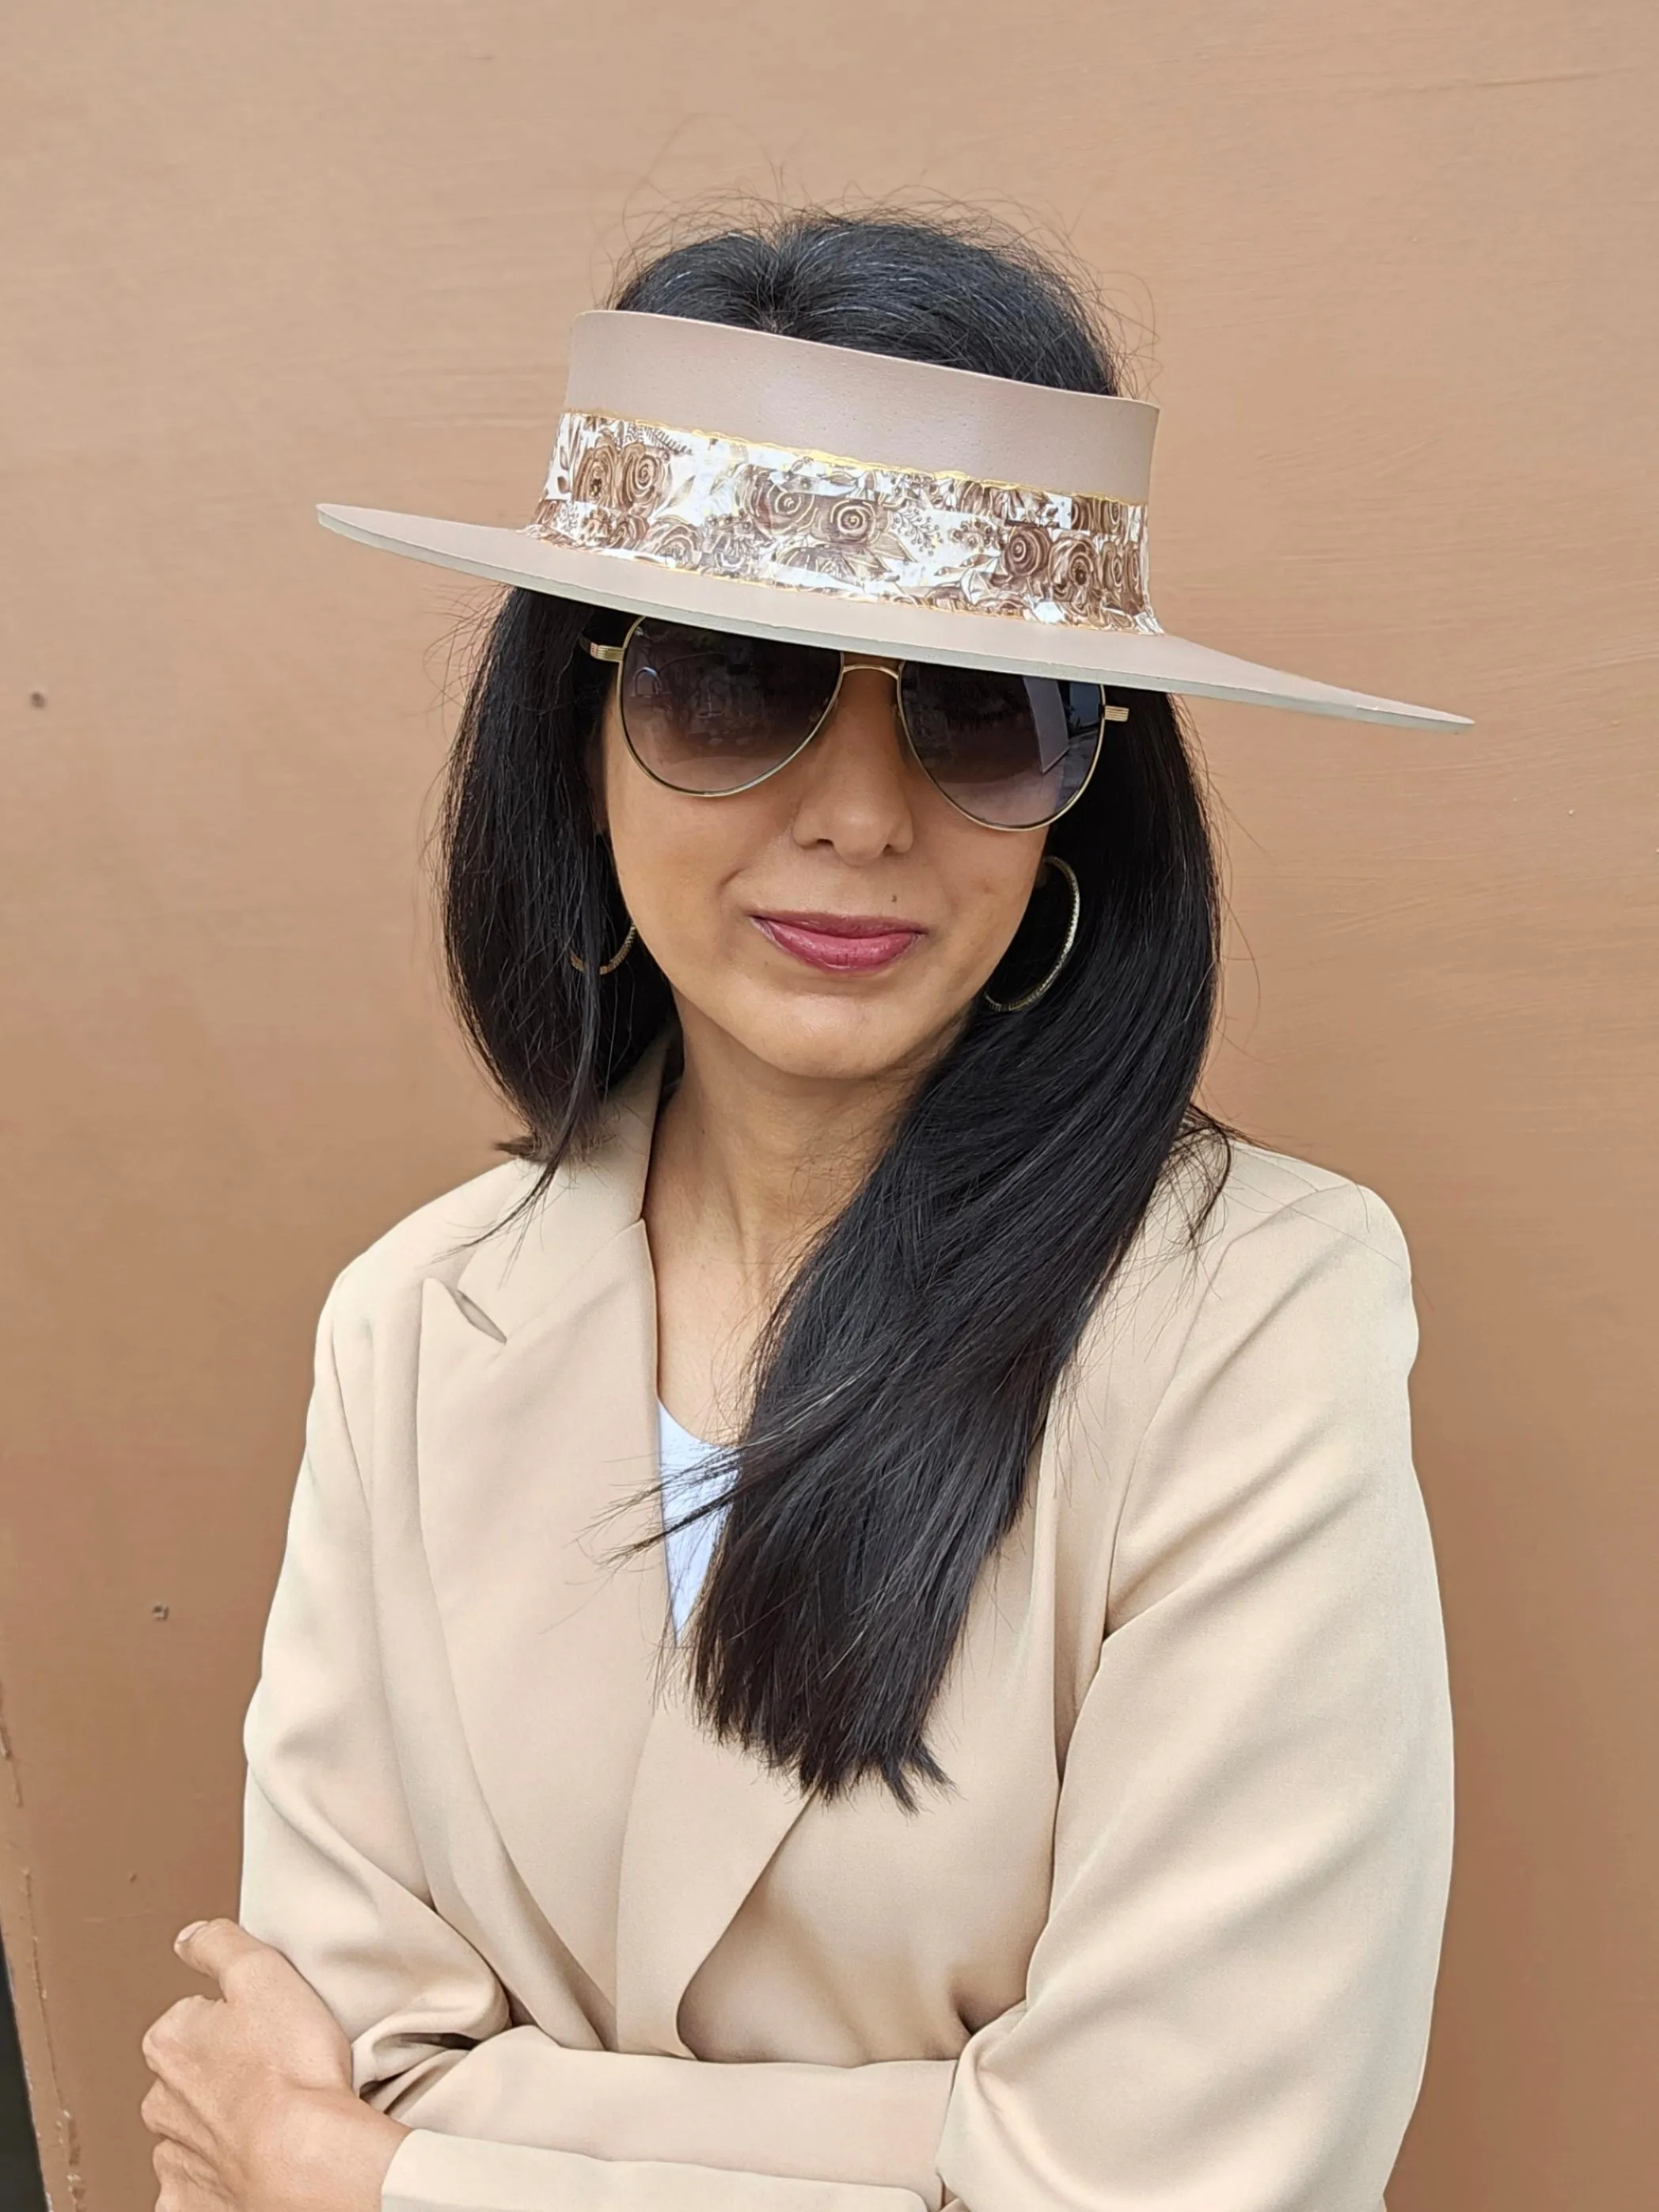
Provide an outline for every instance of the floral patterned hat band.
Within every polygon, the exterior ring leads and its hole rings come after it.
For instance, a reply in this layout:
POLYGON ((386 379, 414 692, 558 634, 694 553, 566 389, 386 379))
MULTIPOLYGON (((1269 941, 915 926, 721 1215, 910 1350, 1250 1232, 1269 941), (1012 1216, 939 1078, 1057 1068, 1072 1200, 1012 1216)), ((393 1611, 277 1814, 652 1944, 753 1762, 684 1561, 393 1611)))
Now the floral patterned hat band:
POLYGON ((1445 731, 1468 718, 1273 668, 1164 631, 1152 611, 1146 522, 1157 407, 1124 396, 1082 393, 690 318, 605 309, 579 315, 572 330, 566 396, 544 494, 530 523, 471 522, 358 507, 319 506, 325 526, 364 544, 507 586, 586 605, 829 647, 1252 703, 1354 720, 1445 731))
POLYGON ((572 411, 562 417, 544 495, 531 529, 545 539, 678 568, 851 598, 1111 629, 1158 631, 1149 599, 1145 504, 997 483, 948 471, 933 473, 594 412, 572 411))

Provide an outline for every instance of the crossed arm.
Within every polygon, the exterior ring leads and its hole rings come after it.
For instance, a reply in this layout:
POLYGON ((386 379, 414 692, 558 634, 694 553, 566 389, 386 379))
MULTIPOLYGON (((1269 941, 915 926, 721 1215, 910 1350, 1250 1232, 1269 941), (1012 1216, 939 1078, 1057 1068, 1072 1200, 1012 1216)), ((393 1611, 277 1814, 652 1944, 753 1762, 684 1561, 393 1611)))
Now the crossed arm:
POLYGON ((932 2162, 953 2069, 946 2061, 845 2069, 767 2065, 768 2130, 788 2136, 802 2174, 760 2177, 702 2162, 698 2150, 732 2151, 752 2105, 754 2067, 689 2068, 684 2061, 562 2050, 533 2029, 508 2030, 471 2055, 487 2057, 460 2103, 471 2114, 488 2099, 507 2142, 492 2143, 488 2197, 479 2199, 475 2142, 448 2132, 442 2091, 419 2100, 417 2196, 384 2195, 388 2169, 412 2129, 354 2094, 350 2049, 329 2010, 281 1954, 226 1919, 183 1930, 177 1947, 185 1961, 218 1984, 218 1999, 187 1998, 164 2014, 145 2038, 144 2054, 156 2077, 143 2106, 145 2123, 157 2136, 158 2212, 368 2212, 487 2202, 494 2212, 550 2212, 554 2206, 605 2203, 595 2184, 617 2183, 630 2212, 851 2212, 848 2180, 861 2212, 916 2212, 918 2195, 896 2182, 858 2184, 861 2143, 872 2124, 889 2152, 908 2123, 914 2177, 936 2207, 932 2162), (521 2144, 537 2133, 564 2142, 568 2159, 521 2144), (687 2101, 672 2077, 690 2073, 703 2094, 687 2101))
POLYGON ((145 2124, 157 2138, 154 2159, 160 2212, 380 2212, 385 2174, 408 2129, 359 2100, 352 2088, 349 2047, 326 2006, 285 1959, 227 1919, 194 1924, 182 1931, 174 1946, 185 1963, 214 1982, 218 1995, 181 1999, 154 2024, 143 2040, 143 2054, 155 2078, 141 2108, 145 2124))

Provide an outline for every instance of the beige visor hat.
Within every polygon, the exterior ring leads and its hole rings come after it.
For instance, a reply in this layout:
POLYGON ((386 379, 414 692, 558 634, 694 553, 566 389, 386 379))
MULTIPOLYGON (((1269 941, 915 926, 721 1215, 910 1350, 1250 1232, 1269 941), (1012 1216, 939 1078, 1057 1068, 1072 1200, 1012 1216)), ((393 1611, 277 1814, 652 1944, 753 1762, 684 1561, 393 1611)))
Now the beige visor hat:
POLYGON ((1376 724, 1430 728, 1468 726, 1470 718, 1342 688, 1249 661, 1161 630, 1149 598, 1147 509, 1157 407, 1133 398, 1081 394, 754 331, 649 313, 602 309, 580 315, 574 326, 567 395, 544 497, 526 527, 495 526, 334 505, 318 508, 326 526, 363 543, 488 580, 631 613, 877 655, 1226 699, 1376 724))

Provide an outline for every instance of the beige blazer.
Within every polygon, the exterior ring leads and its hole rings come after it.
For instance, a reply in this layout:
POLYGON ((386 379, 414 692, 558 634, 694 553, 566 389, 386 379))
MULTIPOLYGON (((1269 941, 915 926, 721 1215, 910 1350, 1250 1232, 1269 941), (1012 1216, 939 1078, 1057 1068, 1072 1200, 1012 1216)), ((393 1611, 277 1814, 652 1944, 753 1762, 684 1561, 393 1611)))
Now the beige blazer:
POLYGON ((247 1729, 243 1922, 293 1960, 343 2025, 362 2095, 411 2125, 386 2179, 385 2212, 1376 2212, 1420 2083, 1448 1887, 1451 1767, 1444 1649, 1430 1535, 1411 1458, 1407 1380, 1418 1343, 1407 1251, 1395 1217, 1371 1190, 1304 1161, 1246 1146, 1195 1257, 1166 1194, 1090 1328, 1037 1454, 1023 1518, 983 1577, 932 1732, 953 1787, 908 1815, 874 1784, 828 1807, 699 1727, 672 1644, 661 1552, 617 1568, 610 1547, 656 1519, 654 1289, 641 1204, 662 1057, 658 1048, 623 1091, 598 1156, 562 1175, 533 1227, 458 1253, 458 1240, 501 1217, 532 1172, 506 1164, 415 1212, 343 1269, 322 1311, 306 1452, 247 1729))

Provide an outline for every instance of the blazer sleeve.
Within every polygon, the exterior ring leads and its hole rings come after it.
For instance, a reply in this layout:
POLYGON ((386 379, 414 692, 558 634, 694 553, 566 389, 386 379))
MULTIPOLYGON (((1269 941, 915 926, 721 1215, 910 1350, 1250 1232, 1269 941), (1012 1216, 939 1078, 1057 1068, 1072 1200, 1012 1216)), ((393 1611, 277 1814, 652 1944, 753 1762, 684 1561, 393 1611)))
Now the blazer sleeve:
POLYGON ((526 2204, 577 2212, 919 2212, 939 2201, 933 2154, 952 2072, 949 2061, 844 2068, 789 2063, 729 2067, 565 2047, 532 2027, 514 2027, 506 1995, 484 1957, 434 1906, 403 1790, 379 1652, 363 1460, 372 1453, 375 1391, 373 1343, 349 1269, 331 1290, 320 1316, 303 1455, 244 1740, 247 1762, 240 1917, 248 1931, 284 1953, 327 2004, 349 2041, 358 2093, 411 2126, 382 2200, 386 2212, 510 2212, 526 2204))
POLYGON ((1283 1207, 1224 1247, 1130 1474, 1110 1571, 1107 1637, 1068 1749, 1058 1820, 1050 1911, 1030 1964, 1025 2002, 975 2034, 960 2058, 939 2157, 948 2190, 976 2212, 1376 2212, 1421 2083, 1449 1876, 1452 1764, 1445 1650, 1430 1530, 1413 1465, 1407 1380, 1419 1343, 1407 1248, 1395 1218, 1374 1192, 1342 1182, 1283 1207))

